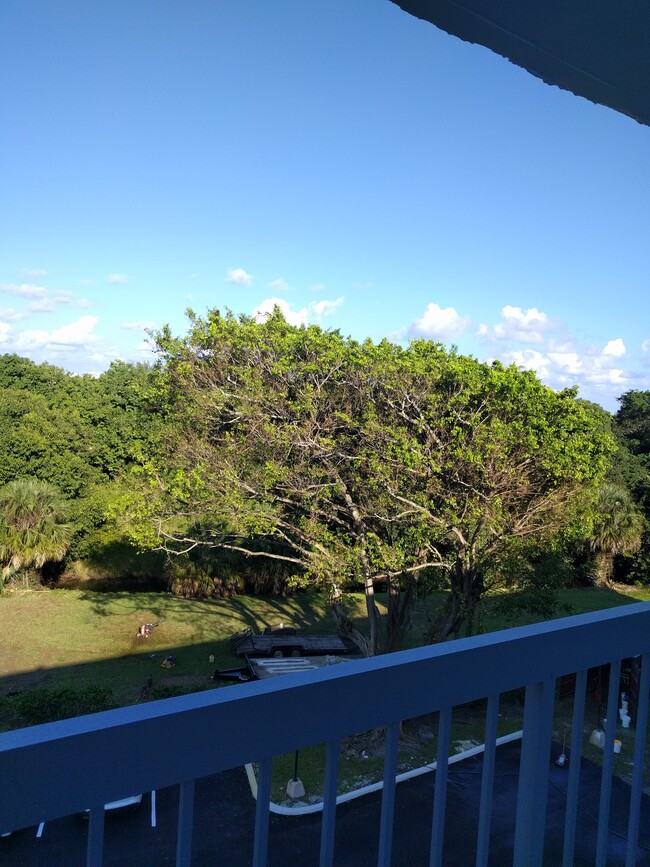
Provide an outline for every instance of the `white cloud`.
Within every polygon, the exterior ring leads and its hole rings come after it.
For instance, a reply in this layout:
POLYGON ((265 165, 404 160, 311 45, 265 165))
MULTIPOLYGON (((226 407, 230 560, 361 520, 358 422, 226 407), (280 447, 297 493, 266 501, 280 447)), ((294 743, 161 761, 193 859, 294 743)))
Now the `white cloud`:
POLYGON ((344 302, 344 297, 342 296, 334 300, 327 300, 323 299, 322 301, 312 302, 307 306, 310 313, 313 313, 314 317, 318 320, 326 316, 332 315, 344 302))
POLYGON ((155 348, 153 342, 148 339, 144 339, 138 344, 137 349, 138 354, 141 358, 150 359, 155 352, 155 348))
POLYGON ((155 328, 155 323, 151 320, 144 320, 140 321, 125 322, 121 324, 121 328, 127 330, 149 330, 155 328))
POLYGON ((594 370, 585 375, 585 383, 598 385, 601 384, 608 384, 620 386, 624 386, 629 380, 628 374, 623 370, 615 368, 611 368, 606 370, 594 370))
POLYGON ((18 273, 22 276, 28 278, 37 278, 47 276, 48 272, 46 270, 38 268, 21 268, 18 273))
POLYGON ((25 318, 32 314, 48 313, 53 311, 56 305, 65 305, 72 304, 81 308, 90 306, 88 300, 76 297, 72 292, 59 290, 52 292, 44 287, 33 284, 0 284, 0 291, 13 296, 31 300, 24 311, 19 312, 5 308, 4 313, 5 318, 10 318, 14 320, 25 318))
POLYGON ((33 313, 52 312, 54 308, 53 301, 49 298, 44 298, 37 300, 30 303, 27 308, 28 313, 33 313))
POLYGON ((430 303, 422 316, 414 321, 409 327, 408 332, 409 336, 446 340, 459 335, 466 329, 470 321, 469 317, 459 315, 454 307, 442 308, 434 303, 430 303))
POLYGON ((124 273, 109 273, 105 279, 105 282, 115 285, 123 285, 129 282, 129 276, 124 273))
POLYGON ((325 284, 319 283, 313 285, 309 287, 309 291, 316 293, 326 291, 327 288, 325 284))
POLYGON ((0 344, 8 342, 12 332, 11 326, 7 322, 0 321, 0 344))
POLYGON ((279 308, 288 323, 295 326, 307 325, 310 319, 318 322, 323 318, 333 314, 344 302, 344 297, 342 296, 334 300, 323 300, 316 302, 312 302, 299 310, 293 310, 287 301, 277 296, 265 300, 253 310, 252 316, 259 322, 263 322, 273 311, 275 305, 279 308))
POLYGON ((32 298, 43 298, 48 294, 48 290, 45 288, 34 284, 25 283, 21 284, 0 284, 0 291, 17 297, 32 298))
POLYGON ((499 340, 511 340, 526 343, 540 343, 544 342, 543 332, 551 328, 551 323, 547 315, 534 307, 526 310, 507 304, 501 311, 502 321, 490 329, 488 325, 482 323, 477 330, 477 336, 486 337, 499 340))
POLYGON ((583 362, 577 352, 548 352, 549 359, 558 370, 568 374, 577 375, 584 372, 583 362))
POLYGON ((86 346, 95 342, 97 338, 92 332, 100 318, 93 316, 84 316, 74 322, 49 332, 41 329, 27 330, 18 333, 15 343, 18 349, 29 350, 46 347, 56 350, 67 347, 75 347, 86 346))
POLYGON ((543 382, 555 388, 578 385, 583 395, 591 399, 614 398, 628 387, 632 378, 631 374, 613 365, 614 361, 621 349, 617 341, 610 341, 604 349, 588 348, 582 349, 565 345, 562 351, 548 351, 546 354, 537 350, 529 349, 504 353, 501 359, 507 363, 514 363, 520 368, 534 370, 543 382))
POLYGON ((241 286, 250 286, 253 281, 253 277, 242 268, 232 268, 228 270, 225 278, 226 282, 241 286))
POLYGON ((85 345, 89 343, 94 342, 97 338, 92 332, 99 321, 99 317, 87 315, 81 317, 76 321, 53 331, 51 334, 51 343, 73 346, 85 345))
POLYGON ((73 304, 79 308, 87 308, 91 305, 88 299, 75 296, 74 293, 67 291, 57 291, 52 296, 55 303, 61 305, 73 304))
POLYGON ((298 311, 293 311, 288 303, 284 299, 277 297, 273 297, 265 300, 253 310, 252 315, 257 322, 264 322, 272 313, 276 306, 280 309, 286 321, 290 324, 296 326, 306 325, 308 321, 308 308, 303 308, 298 311))
POLYGON ((58 291, 54 293, 54 300, 59 304, 66 304, 70 303, 74 300, 74 296, 72 292, 66 291, 58 291))
POLYGON ((281 278, 278 278, 271 281, 267 284, 267 288, 277 293, 289 292, 293 291, 293 288, 288 282, 281 278))
POLYGON ((0 308, 0 320, 4 320, 6 322, 14 321, 18 321, 25 318, 26 314, 22 312, 17 311, 13 308, 0 308))
POLYGON ((608 341, 608 342, 603 350, 603 356, 620 357, 626 354, 626 349, 623 341, 620 337, 616 339, 608 341))
POLYGON ((506 353, 503 357, 504 363, 511 363, 525 370, 534 370, 541 379, 548 379, 550 363, 549 358, 537 350, 529 349, 517 350, 506 353))
POLYGON ((646 339, 642 342, 641 347, 641 352, 643 353, 647 353, 650 349, 650 340, 646 339))
POLYGON ((16 347, 20 350, 27 351, 43 347, 49 344, 50 340, 50 336, 49 332, 42 330, 24 330, 18 334, 15 343, 16 347))

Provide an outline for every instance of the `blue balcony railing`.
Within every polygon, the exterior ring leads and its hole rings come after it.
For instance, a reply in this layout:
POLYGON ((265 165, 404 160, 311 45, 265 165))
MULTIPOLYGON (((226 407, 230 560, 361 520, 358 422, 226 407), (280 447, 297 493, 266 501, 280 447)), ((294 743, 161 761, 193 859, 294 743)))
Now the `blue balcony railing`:
MULTIPOLYGON (((630 788, 626 867, 637 863, 650 667, 650 604, 643 603, 341 665, 112 711, 0 734, 0 832, 26 827, 91 807, 86 864, 96 867, 102 863, 104 810, 102 805, 128 795, 180 784, 176 864, 191 865, 195 780, 254 761, 259 769, 253 853, 253 867, 267 865, 272 757, 316 744, 327 744, 320 855, 320 867, 334 864, 338 758, 342 737, 380 727, 387 727, 377 864, 391 865, 399 730, 401 721, 439 711, 437 760, 430 827, 417 829, 430 837, 430 865, 445 865, 445 809, 452 708, 487 697, 485 748, 474 863, 489 864, 491 802, 494 775, 499 695, 525 687, 523 734, 514 820, 513 864, 517 867, 543 865, 548 778, 557 678, 576 673, 570 764, 568 768, 563 867, 573 866, 579 788, 587 674, 590 668, 610 664, 607 719, 616 719, 621 661, 633 657, 642 658, 630 788)), ((613 766, 615 728, 608 725, 603 753, 595 860, 596 867, 608 864, 608 830, 613 766)))

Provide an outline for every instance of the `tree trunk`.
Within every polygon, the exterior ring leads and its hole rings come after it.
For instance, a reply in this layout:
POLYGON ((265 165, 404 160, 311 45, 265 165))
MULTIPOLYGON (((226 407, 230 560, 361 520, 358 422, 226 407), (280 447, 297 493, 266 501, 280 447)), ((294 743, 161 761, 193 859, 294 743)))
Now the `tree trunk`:
POLYGON ((330 602, 332 614, 339 629, 342 634, 349 637, 359 648, 362 653, 366 656, 372 656, 369 639, 356 627, 346 612, 342 602, 342 595, 339 588, 336 585, 333 590, 330 602))
POLYGON ((444 641, 451 637, 457 637, 462 626, 466 624, 468 628, 468 634, 472 634, 477 609, 485 592, 485 585, 481 574, 474 568, 464 563, 462 559, 458 557, 451 575, 451 591, 441 613, 431 624, 425 634, 424 643, 435 643, 444 641))
POLYGON ((595 561, 595 565, 596 569, 594 581, 595 586, 602 588, 609 588, 611 585, 611 580, 613 575, 614 555, 609 552, 600 551, 596 554, 595 561))
POLYGON ((440 614, 434 619, 425 633, 423 643, 428 644, 446 641, 448 638, 457 633, 462 623, 462 613, 461 598, 457 592, 452 590, 444 605, 440 614))
POLYGON ((406 590, 401 590, 398 579, 394 578, 389 579, 388 590, 388 652, 402 651, 405 636, 412 624, 415 602, 415 582, 412 576, 408 576, 406 590))
POLYGON ((362 558, 362 565, 364 577, 364 589, 370 636, 369 637, 369 655, 373 656, 381 654, 381 625, 379 612, 377 608, 374 590, 374 584, 369 565, 367 555, 364 550, 362 558))
POLYGON ((357 507, 345 483, 341 482, 341 488, 353 525, 355 535, 360 545, 359 556, 361 564, 364 586, 364 590, 369 627, 369 650, 367 655, 372 656, 381 654, 381 629, 380 616, 376 604, 374 589, 374 582, 368 552, 366 529, 357 507))

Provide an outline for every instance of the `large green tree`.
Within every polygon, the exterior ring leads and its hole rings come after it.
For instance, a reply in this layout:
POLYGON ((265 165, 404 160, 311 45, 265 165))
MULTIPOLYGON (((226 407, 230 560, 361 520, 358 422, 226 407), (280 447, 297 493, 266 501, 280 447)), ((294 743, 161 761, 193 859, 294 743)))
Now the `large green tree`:
POLYGON ((495 363, 489 366, 453 353, 447 354, 428 341, 415 341, 407 351, 410 376, 386 387, 393 408, 400 418, 407 420, 411 449, 407 481, 392 493, 404 506, 421 510, 429 531, 429 549, 443 563, 448 593, 444 608, 429 626, 429 640, 440 640, 458 632, 462 625, 471 629, 478 607, 485 593, 499 580, 498 562, 535 546, 550 545, 560 532, 585 517, 589 508, 587 492, 604 474, 612 439, 594 423, 593 417, 576 400, 573 390, 557 393, 541 384, 532 373, 495 363))
POLYGON ((306 578, 328 586, 342 623, 341 591, 355 581, 363 583, 368 607, 369 639, 354 635, 368 654, 399 648, 411 619, 416 582, 424 578, 448 590, 447 604, 429 630, 430 640, 443 640, 473 620, 478 605, 489 586, 491 567, 515 539, 549 539, 573 519, 587 501, 583 494, 603 476, 609 442, 571 392, 556 393, 540 384, 533 374, 465 358, 427 341, 415 341, 407 350, 390 343, 355 342, 316 327, 294 328, 276 311, 262 324, 213 311, 204 319, 192 316, 189 336, 177 340, 165 329, 157 338, 164 363, 158 372, 178 434, 169 451, 168 466, 152 472, 146 507, 155 514, 158 536, 170 550, 183 551, 204 544, 295 562, 306 578), (377 584, 389 588, 388 630, 382 630, 374 593, 377 584))

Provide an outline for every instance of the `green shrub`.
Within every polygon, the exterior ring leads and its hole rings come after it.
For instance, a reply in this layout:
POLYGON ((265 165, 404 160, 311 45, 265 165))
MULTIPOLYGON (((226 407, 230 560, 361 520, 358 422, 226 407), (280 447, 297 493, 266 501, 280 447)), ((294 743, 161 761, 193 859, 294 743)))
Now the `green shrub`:
POLYGON ((45 688, 22 692, 7 699, 13 709, 27 725, 34 725, 97 712, 108 709, 113 706, 111 689, 96 687, 88 687, 81 689, 67 687, 45 688))

